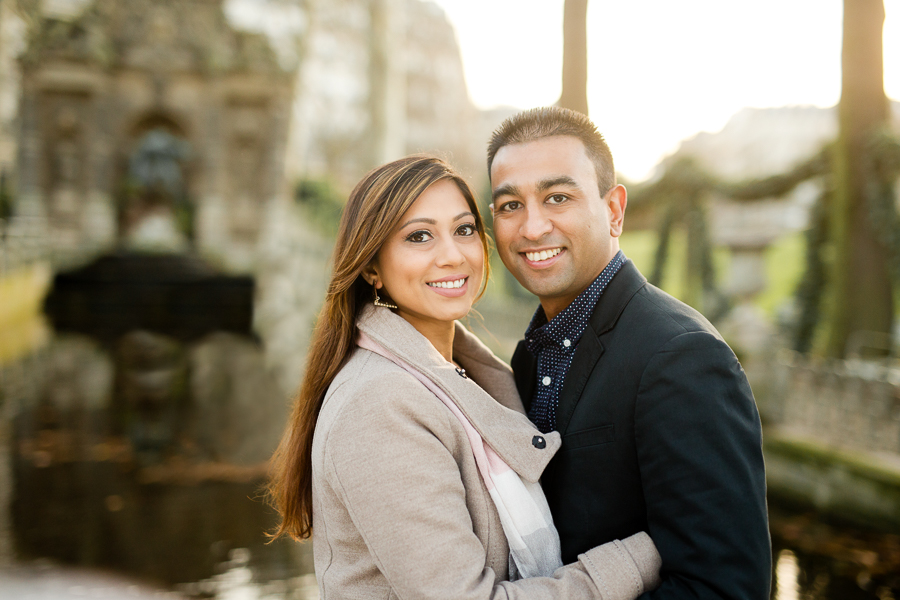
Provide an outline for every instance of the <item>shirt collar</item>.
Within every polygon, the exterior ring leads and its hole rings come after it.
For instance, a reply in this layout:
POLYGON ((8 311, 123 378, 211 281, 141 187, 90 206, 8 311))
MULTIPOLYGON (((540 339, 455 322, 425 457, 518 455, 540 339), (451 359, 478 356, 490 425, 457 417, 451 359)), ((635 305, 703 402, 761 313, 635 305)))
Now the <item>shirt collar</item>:
POLYGON ((555 344, 565 351, 574 351, 577 342, 583 333, 598 301, 608 283, 621 267, 625 260, 624 254, 620 249, 595 280, 568 306, 549 322, 542 306, 538 306, 525 333, 526 348, 534 354, 551 344, 555 344))

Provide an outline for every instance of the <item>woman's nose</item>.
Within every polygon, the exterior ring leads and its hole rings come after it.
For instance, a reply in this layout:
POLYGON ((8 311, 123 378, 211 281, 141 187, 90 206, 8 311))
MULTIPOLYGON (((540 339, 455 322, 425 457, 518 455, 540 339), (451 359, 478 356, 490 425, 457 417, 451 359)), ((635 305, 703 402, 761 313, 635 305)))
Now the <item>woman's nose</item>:
POLYGON ((461 264, 465 261, 465 256, 459 247, 458 243, 455 239, 450 239, 445 241, 440 245, 437 260, 438 264, 441 265, 453 266, 461 264))

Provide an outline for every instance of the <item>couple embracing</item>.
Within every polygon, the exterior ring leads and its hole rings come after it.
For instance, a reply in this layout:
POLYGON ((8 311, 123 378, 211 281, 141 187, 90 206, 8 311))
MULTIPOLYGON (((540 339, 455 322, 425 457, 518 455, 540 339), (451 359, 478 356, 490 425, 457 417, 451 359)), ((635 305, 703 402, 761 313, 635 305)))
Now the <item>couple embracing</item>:
POLYGON ((511 116, 493 135, 488 150, 494 240, 505 267, 541 301, 508 367, 459 323, 483 292, 489 272, 487 235, 475 198, 465 180, 440 158, 409 156, 373 170, 354 189, 343 212, 333 259, 333 274, 311 344, 305 376, 275 462, 270 491, 283 520, 277 533, 312 539, 320 598, 449 599, 768 599, 771 568, 760 423, 753 397, 739 362, 717 332, 701 315, 648 283, 618 247, 627 200, 625 187, 617 184, 610 150, 587 116, 560 108, 541 108, 511 116))

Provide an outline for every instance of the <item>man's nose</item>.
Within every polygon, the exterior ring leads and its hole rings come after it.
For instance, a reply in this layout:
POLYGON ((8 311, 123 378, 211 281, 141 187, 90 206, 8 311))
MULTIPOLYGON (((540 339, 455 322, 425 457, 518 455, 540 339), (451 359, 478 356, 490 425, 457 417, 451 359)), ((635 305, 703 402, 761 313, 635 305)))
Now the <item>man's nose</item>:
POLYGON ((523 237, 532 241, 536 241, 553 230, 553 224, 544 212, 541 207, 529 207, 525 209, 525 220, 521 227, 520 232, 523 237))

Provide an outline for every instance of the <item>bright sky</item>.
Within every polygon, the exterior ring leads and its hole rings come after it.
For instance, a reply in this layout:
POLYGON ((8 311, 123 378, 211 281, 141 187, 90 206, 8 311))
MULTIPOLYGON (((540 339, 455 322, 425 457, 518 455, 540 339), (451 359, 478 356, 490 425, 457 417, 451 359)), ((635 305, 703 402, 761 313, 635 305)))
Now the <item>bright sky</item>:
MULTIPOLYGON (((616 159, 617 169, 633 181, 645 178, 661 157, 675 150, 681 140, 701 131, 718 131, 740 108, 797 105, 833 106, 840 98, 841 72, 842 0, 759 0, 739 2, 726 0, 590 0, 588 19, 589 114, 607 138, 616 159)), ((444 9, 457 31, 471 99, 482 109, 504 104, 522 108, 553 104, 559 97, 561 86, 563 0, 433 0, 444 9)), ((884 0, 886 15, 884 34, 885 90, 890 98, 900 99, 900 0, 884 0)))

